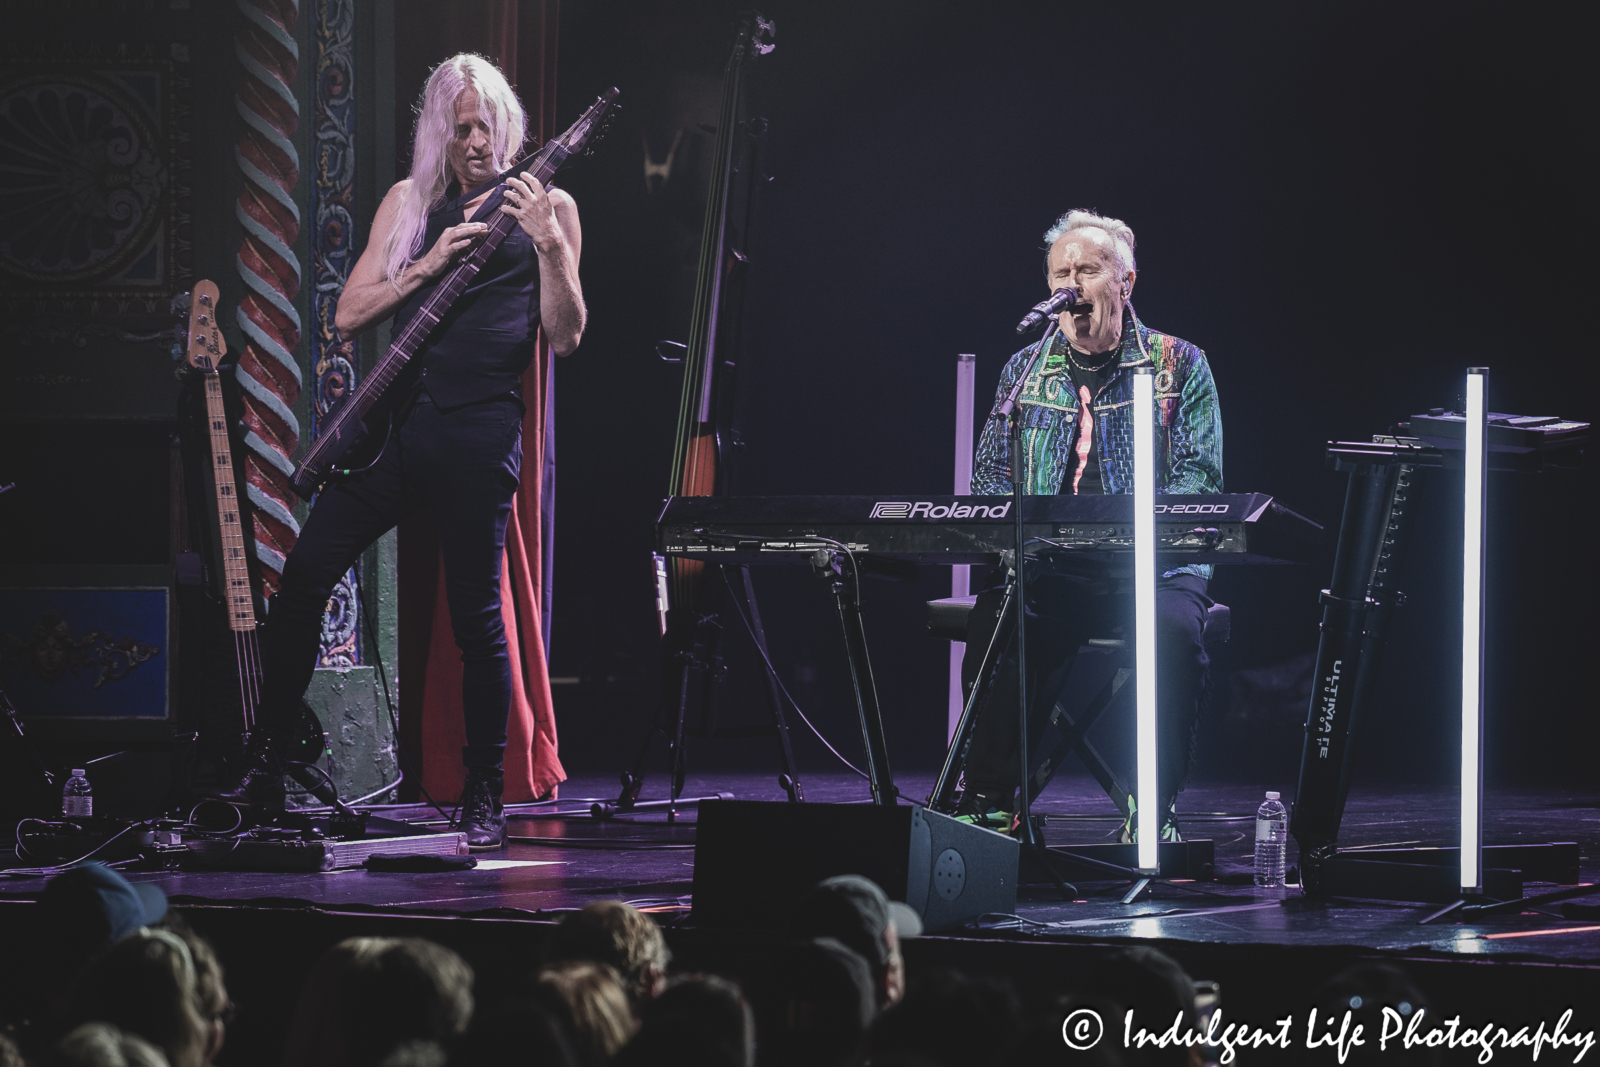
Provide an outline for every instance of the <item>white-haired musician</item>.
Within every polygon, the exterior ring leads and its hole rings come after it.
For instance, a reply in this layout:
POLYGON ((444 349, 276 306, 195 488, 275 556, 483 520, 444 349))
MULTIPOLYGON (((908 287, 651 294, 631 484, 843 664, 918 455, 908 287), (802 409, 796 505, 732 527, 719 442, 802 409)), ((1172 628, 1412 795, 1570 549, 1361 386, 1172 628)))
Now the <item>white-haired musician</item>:
POLYGON ((335 326, 350 339, 392 315, 397 336, 455 263, 484 238, 492 212, 505 212, 518 222, 446 313, 393 387, 396 417, 388 440, 373 467, 323 488, 284 568, 282 587, 273 600, 263 658, 265 685, 258 726, 239 782, 217 794, 235 802, 269 807, 283 804, 283 748, 287 725, 311 678, 330 591, 368 546, 402 519, 424 509, 433 512, 443 553, 447 600, 462 660, 466 779, 459 823, 474 850, 503 847, 506 825, 500 802, 512 679, 499 597, 506 525, 521 472, 522 375, 535 354, 539 330, 559 356, 574 351, 584 331, 585 311, 577 274, 581 235, 576 205, 568 193, 545 189, 528 175, 510 178, 502 195, 490 181, 514 164, 527 136, 524 109, 502 73, 483 57, 463 53, 438 64, 427 81, 415 128, 411 175, 391 188, 376 214, 369 239, 338 301, 335 326))
MULTIPOLYGON (((1156 492, 1167 494, 1206 494, 1222 492, 1222 423, 1215 384, 1204 351, 1183 339, 1151 329, 1135 315, 1130 297, 1137 277, 1134 231, 1124 221, 1077 209, 1064 214, 1046 233, 1045 282, 1048 291, 1070 286, 1081 294, 1078 303, 1058 314, 1059 330, 1040 354, 1042 340, 1014 355, 1002 373, 995 407, 985 425, 975 458, 971 492, 997 496, 1011 493, 1014 475, 1028 494, 1123 494, 1132 492, 1132 384, 1134 367, 1155 370, 1156 492), (1025 371, 1029 373, 1019 398, 1021 437, 1018 460, 1011 459, 1008 422, 998 405, 1025 371)), ((1208 694, 1208 662, 1203 636, 1211 601, 1207 593, 1210 565, 1184 565, 1161 573, 1157 589, 1160 746, 1158 777, 1161 840, 1181 840, 1174 804, 1188 774, 1195 729, 1208 694)), ((1090 637, 1126 623, 1123 598, 1088 594, 1083 583, 1046 573, 1028 580, 1028 737, 1040 738, 1079 651, 1090 637)), ((996 829, 1010 829, 1020 780, 1015 658, 995 672, 993 690, 967 750, 960 818, 996 829)), ((970 620, 964 678, 970 687, 998 621, 1000 588, 981 591, 970 620)), ((1132 841, 1136 824, 1130 813, 1123 837, 1132 841)))

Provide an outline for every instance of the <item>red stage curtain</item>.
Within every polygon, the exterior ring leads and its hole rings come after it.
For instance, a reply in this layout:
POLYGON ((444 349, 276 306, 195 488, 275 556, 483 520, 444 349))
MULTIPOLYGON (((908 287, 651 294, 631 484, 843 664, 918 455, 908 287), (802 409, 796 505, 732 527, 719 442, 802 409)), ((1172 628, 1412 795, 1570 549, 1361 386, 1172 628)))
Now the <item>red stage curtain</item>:
MULTIPOLYGON (((541 341, 537 357, 522 379, 525 404, 521 482, 507 530, 506 558, 501 579, 503 613, 512 662, 513 697, 508 733, 505 801, 515 803, 552 795, 565 776, 559 760, 542 620, 548 571, 548 518, 554 501, 547 499, 551 353, 541 341)), ((446 6, 430 0, 398 0, 395 6, 397 142, 401 174, 408 172, 412 115, 408 106, 418 97, 428 69, 449 55, 470 50, 491 58, 511 77, 527 110, 530 142, 537 145, 553 135, 558 0, 461 0, 446 6)), ((444 597, 444 578, 432 515, 402 523, 399 538, 399 565, 402 749, 404 767, 421 767, 422 785, 437 801, 458 798, 464 774, 459 753, 465 741, 461 705, 461 666, 444 597)))

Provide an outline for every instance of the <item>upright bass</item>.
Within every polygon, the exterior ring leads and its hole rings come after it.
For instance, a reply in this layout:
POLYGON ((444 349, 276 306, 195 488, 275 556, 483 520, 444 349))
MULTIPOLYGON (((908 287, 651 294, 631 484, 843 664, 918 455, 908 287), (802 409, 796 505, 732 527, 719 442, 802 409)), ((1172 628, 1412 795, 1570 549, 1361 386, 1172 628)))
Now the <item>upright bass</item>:
MULTIPOLYGON (((682 355, 683 377, 668 496, 705 496, 728 492, 727 454, 731 429, 732 385, 729 356, 738 330, 738 285, 746 258, 739 246, 746 230, 735 216, 748 213, 755 149, 764 121, 747 117, 747 76, 752 60, 773 50, 774 23, 754 11, 741 15, 724 78, 702 233, 688 340, 682 355)), ((765 639, 747 568, 729 568, 656 556, 655 569, 663 648, 660 716, 641 749, 632 773, 625 773, 616 811, 661 805, 674 814, 684 785, 684 736, 777 736, 782 767, 779 781, 792 801, 803 800, 776 682, 768 675, 772 725, 752 728, 716 728, 711 683, 720 672, 718 605, 728 598, 766 660, 765 639), (653 740, 663 736, 670 754, 671 793, 668 801, 640 802, 644 767, 653 740), (685 723, 696 677, 699 681, 700 726, 685 723)))

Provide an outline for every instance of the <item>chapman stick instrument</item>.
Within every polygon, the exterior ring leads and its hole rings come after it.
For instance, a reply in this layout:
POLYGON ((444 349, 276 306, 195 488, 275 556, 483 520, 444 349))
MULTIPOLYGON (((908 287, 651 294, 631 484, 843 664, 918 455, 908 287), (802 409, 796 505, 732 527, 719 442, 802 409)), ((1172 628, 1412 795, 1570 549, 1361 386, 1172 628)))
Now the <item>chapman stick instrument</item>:
MULTIPOLYGON (((511 215, 496 211, 488 223, 489 231, 479 245, 450 271, 391 344, 387 352, 338 411, 331 415, 296 469, 290 483, 301 497, 308 500, 332 477, 346 475, 370 465, 382 448, 387 435, 370 432, 381 414, 385 430, 389 420, 389 388, 517 222, 511 215)), ((567 160, 586 153, 599 138, 614 110, 619 90, 612 88, 603 93, 566 132, 548 142, 535 156, 512 167, 494 179, 498 185, 513 175, 531 171, 534 180, 545 186, 567 160)))

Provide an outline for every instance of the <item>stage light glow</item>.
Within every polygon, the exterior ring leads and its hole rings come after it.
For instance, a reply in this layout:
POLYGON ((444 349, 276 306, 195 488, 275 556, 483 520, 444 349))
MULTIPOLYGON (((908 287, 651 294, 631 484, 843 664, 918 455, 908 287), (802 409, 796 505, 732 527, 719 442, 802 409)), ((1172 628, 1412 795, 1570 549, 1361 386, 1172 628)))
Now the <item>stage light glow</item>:
MULTIPOLYGON (((975 354, 958 354, 957 372, 954 468, 954 494, 958 496, 970 495, 974 449, 975 354)), ((964 691, 961 679, 961 669, 966 647, 964 642, 952 641, 950 650, 948 695, 947 744, 952 741, 964 706, 964 691)), ((970 594, 970 565, 960 564, 951 567, 951 596, 956 599, 970 594)))
POLYGON ((1161 819, 1158 786, 1156 689, 1156 568, 1154 506, 1155 460, 1153 434, 1154 381, 1152 368, 1141 367, 1133 370, 1134 506, 1136 741, 1136 796, 1137 862, 1141 872, 1155 873, 1158 866, 1158 849, 1161 819))
POLYGON ((1482 891, 1482 797, 1483 649, 1486 473, 1486 391, 1488 368, 1468 368, 1466 379, 1463 578, 1461 690, 1460 884, 1463 892, 1476 893, 1482 891))

